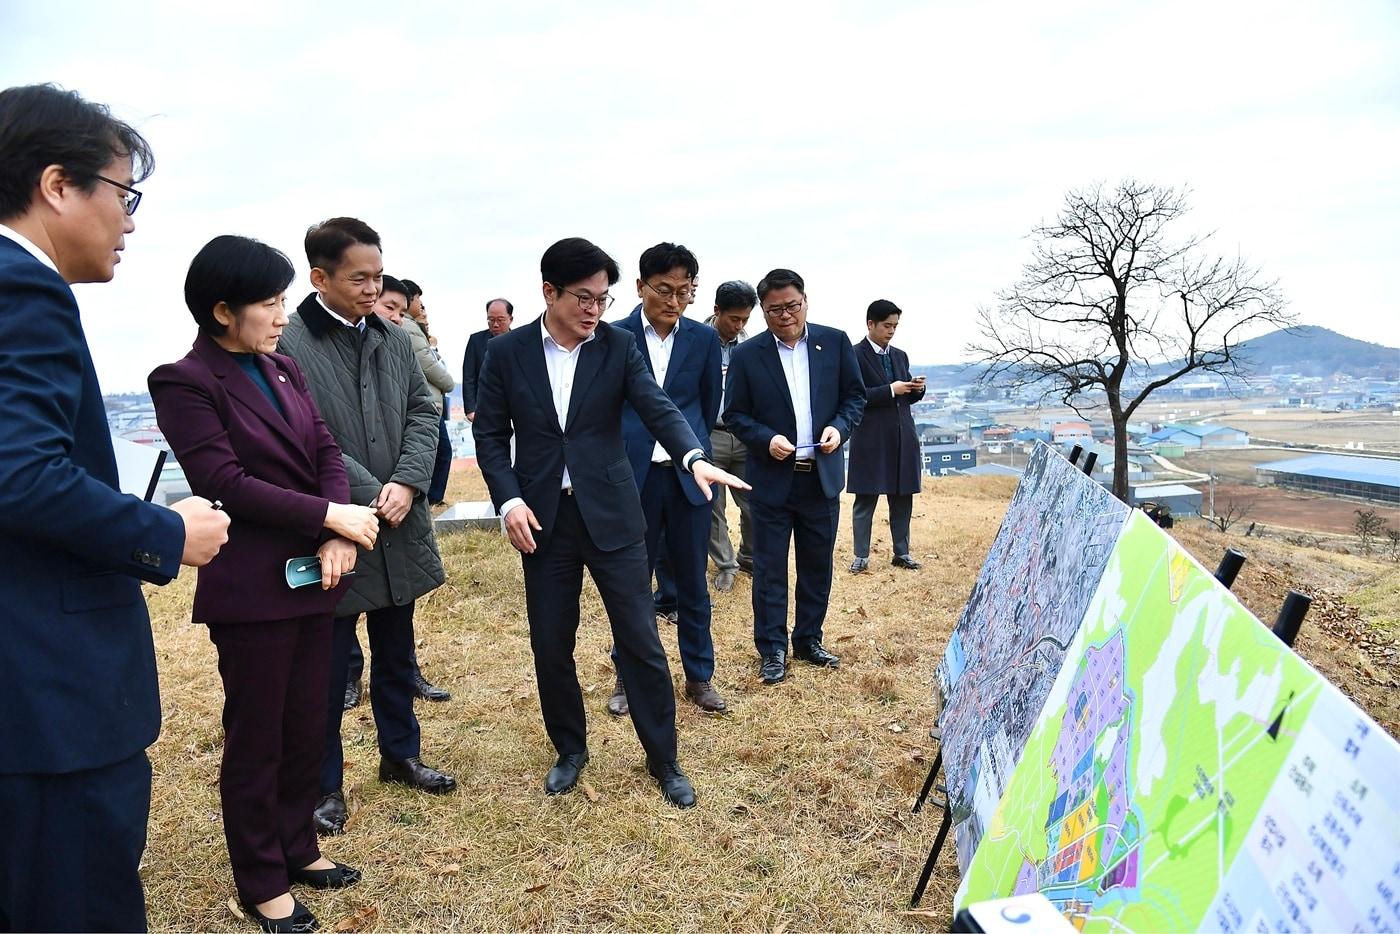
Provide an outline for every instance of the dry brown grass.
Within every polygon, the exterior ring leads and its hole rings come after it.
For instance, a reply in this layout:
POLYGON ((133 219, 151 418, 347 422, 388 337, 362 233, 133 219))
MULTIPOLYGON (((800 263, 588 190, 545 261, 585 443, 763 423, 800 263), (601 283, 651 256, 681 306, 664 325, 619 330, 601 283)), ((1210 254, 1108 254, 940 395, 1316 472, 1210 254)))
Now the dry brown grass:
MULTIPOLYGON (((419 706, 425 759, 457 776, 457 794, 437 799, 379 784, 373 726, 365 706, 346 714, 346 785, 354 815, 346 836, 326 842, 327 855, 363 867, 366 882, 342 893, 299 893, 330 929, 353 930, 915 930, 928 922, 903 912, 940 817, 936 809, 909 814, 930 756, 930 677, 997 528, 1015 483, 989 478, 931 481, 916 502, 913 551, 926 565, 920 573, 896 572, 885 564, 889 536, 877 520, 872 573, 849 576, 849 499, 843 523, 825 642, 844 659, 834 673, 797 665, 788 683, 765 689, 756 677, 747 576, 715 599, 716 685, 730 702, 731 714, 713 718, 678 700, 681 759, 701 796, 698 808, 683 813, 666 806, 647 774, 630 721, 614 721, 603 710, 612 682, 606 622, 595 591, 587 588, 577 658, 590 720, 591 761, 580 792, 547 800, 540 785, 552 758, 536 701, 517 556, 500 537, 476 531, 441 541, 450 582, 419 604, 420 659, 431 679, 454 692, 451 703, 419 706)), ((153 930, 249 930, 225 904, 233 893, 220 821, 217 785, 221 692, 206 631, 189 623, 193 575, 150 594, 166 713, 163 734, 151 751, 156 780, 145 874, 153 930)), ((1343 592, 1384 581, 1382 564, 1349 558, 1340 574, 1323 559, 1272 545, 1247 563, 1241 587, 1252 607, 1270 620, 1281 596, 1267 570, 1283 577, 1323 574, 1343 592)), ((1354 673, 1353 648, 1321 628, 1305 628, 1302 651, 1332 675, 1354 673)), ((956 876, 950 850, 935 875, 923 904, 946 927, 956 876)), ((1225 540, 1194 529, 1182 537, 1211 567, 1225 540)), ((480 477, 473 470, 454 477, 449 499, 484 498, 480 477)), ((1395 731, 1396 712, 1365 684, 1358 696, 1395 731)), ((674 628, 662 627, 675 676, 680 679, 674 628)), ((1377 680, 1396 677, 1392 667, 1370 663, 1377 680)))

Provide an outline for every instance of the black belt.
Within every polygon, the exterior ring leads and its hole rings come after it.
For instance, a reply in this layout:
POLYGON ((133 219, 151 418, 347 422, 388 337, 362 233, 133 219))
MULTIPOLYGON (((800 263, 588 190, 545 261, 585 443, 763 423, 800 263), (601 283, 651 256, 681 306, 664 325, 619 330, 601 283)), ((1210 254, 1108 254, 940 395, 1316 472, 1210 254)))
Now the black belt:
POLYGON ((669 460, 656 461, 652 461, 652 466, 671 468, 675 466, 674 460, 669 460))
POLYGON ((794 470, 798 472, 812 472, 815 468, 813 459, 801 459, 794 462, 794 470))

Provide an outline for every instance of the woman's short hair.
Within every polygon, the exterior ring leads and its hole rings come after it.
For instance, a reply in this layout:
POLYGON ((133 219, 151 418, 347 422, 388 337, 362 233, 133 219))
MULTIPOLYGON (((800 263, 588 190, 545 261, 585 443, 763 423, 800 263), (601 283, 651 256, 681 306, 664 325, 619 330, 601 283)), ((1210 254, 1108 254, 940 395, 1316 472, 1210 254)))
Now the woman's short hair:
POLYGON ((211 336, 223 336, 228 329, 214 318, 214 308, 223 301, 236 316, 242 308, 282 294, 295 278, 295 270, 287 256, 280 251, 257 240, 235 235, 221 235, 208 242, 192 260, 185 283, 185 301, 200 330, 211 336))

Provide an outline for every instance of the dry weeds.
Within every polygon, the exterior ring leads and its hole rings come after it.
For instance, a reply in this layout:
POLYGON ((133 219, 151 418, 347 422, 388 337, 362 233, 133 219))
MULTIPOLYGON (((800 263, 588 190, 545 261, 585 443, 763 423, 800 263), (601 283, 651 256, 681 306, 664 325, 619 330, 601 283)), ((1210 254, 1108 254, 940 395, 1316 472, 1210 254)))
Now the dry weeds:
MULTIPOLYGON (((612 682, 606 622, 595 592, 587 588, 577 658, 590 720, 591 761, 579 793, 546 799, 541 781, 553 758, 537 707, 517 557, 500 537, 475 531, 440 541, 450 582, 419 604, 420 659, 430 679, 454 692, 452 702, 419 705, 425 760, 457 775, 458 792, 441 799, 379 784, 372 719, 364 705, 345 716, 346 784, 353 814, 347 835, 326 842, 326 855, 364 868, 365 883, 340 893, 300 892, 328 929, 343 931, 434 930, 918 930, 947 922, 956 878, 951 850, 941 860, 918 916, 903 913, 939 819, 939 811, 908 812, 932 755, 930 678, 999 523, 1015 483, 997 477, 931 481, 916 502, 913 551, 926 565, 918 574, 890 569, 883 508, 877 520, 871 573, 850 576, 849 500, 843 522, 825 642, 843 657, 837 672, 797 665, 788 683, 765 689, 756 677, 747 576, 715 599, 716 685, 731 703, 728 716, 713 718, 678 700, 681 759, 701 796, 698 808, 684 813, 666 806, 648 776, 629 720, 615 721, 603 710, 612 682)), ((193 574, 149 594, 162 680, 165 728, 151 752, 156 784, 144 871, 152 930, 249 930, 226 906, 232 889, 217 800, 221 691, 206 630, 189 623, 193 574)), ((1251 556, 1238 590, 1269 621, 1285 587, 1328 582, 1338 595, 1395 578, 1394 566, 1272 544, 1251 556)), ((1347 678, 1369 663, 1378 682, 1396 674, 1322 627, 1305 626, 1300 651, 1332 677, 1347 678)), ((1394 690, 1367 683, 1348 686, 1352 694, 1395 731, 1394 690)), ((1180 537, 1211 567, 1226 538, 1193 528, 1180 537)), ((473 469, 454 476, 449 499, 484 498, 480 476, 473 469)), ((680 688, 674 627, 662 631, 680 688)))

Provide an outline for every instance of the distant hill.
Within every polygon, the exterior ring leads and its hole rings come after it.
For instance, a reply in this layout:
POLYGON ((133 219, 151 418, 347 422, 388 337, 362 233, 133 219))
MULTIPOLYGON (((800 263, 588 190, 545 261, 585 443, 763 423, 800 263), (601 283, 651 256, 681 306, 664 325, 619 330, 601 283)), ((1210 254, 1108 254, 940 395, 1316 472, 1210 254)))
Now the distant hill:
POLYGON ((1329 376, 1335 373, 1344 373, 1352 376, 1391 379, 1400 378, 1400 349, 1348 337, 1326 328, 1315 326, 1300 326, 1292 329, 1275 331, 1243 342, 1238 349, 1256 374, 1266 375, 1275 370, 1309 376, 1329 376))

